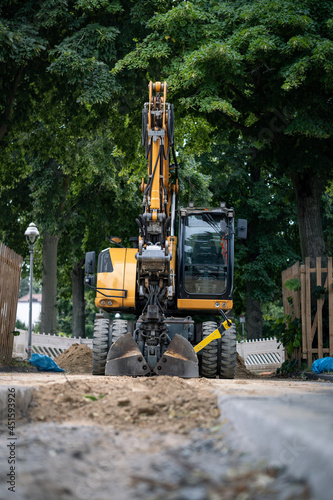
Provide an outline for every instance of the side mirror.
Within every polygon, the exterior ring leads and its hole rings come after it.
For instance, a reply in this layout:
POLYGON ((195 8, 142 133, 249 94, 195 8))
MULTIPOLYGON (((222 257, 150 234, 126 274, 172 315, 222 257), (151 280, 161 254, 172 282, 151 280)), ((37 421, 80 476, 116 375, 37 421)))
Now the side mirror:
POLYGON ((238 219, 236 230, 236 234, 239 239, 243 239, 243 240, 247 239, 247 220, 245 219, 238 219))
POLYGON ((86 253, 85 262, 85 273, 86 275, 93 274, 95 273, 96 259, 96 252, 94 251, 90 252, 88 252, 86 253))

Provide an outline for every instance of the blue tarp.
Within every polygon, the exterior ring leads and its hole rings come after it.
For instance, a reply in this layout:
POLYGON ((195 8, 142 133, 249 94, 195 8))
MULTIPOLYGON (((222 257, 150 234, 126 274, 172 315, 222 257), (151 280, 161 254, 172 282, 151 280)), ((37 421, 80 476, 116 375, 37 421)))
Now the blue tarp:
POLYGON ((312 371, 319 374, 320 373, 332 371, 333 373, 333 358, 331 357, 326 357, 317 360, 313 362, 312 367, 312 371))
POLYGON ((45 371, 64 372, 65 370, 59 367, 55 361, 53 359, 46 355, 36 353, 32 353, 30 361, 31 365, 35 366, 40 371, 45 371))

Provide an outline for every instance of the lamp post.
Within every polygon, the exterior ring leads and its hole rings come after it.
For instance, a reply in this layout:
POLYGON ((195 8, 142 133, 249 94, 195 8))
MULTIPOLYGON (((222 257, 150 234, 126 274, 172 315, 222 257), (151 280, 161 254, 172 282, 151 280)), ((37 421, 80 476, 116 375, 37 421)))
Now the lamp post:
POLYGON ((24 234, 26 236, 26 240, 29 246, 30 254, 30 271, 29 294, 29 315, 28 338, 28 361, 31 357, 32 345, 32 299, 33 277, 33 256, 34 246, 39 236, 39 231, 34 223, 30 223, 24 234))

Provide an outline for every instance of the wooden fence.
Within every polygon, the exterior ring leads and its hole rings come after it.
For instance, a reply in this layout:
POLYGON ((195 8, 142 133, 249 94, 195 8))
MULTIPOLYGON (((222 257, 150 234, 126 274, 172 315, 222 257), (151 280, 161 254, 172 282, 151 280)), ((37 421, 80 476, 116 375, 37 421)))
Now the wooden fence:
POLYGON ((23 258, 0 242, 0 362, 5 364, 10 362, 12 358, 13 342, 14 336, 12 332, 15 330, 16 315, 20 281, 23 258))
POLYGON ((333 356, 333 299, 332 276, 332 257, 327 257, 327 266, 322 267, 322 260, 319 256, 316 260, 316 267, 311 267, 309 258, 305 258, 305 264, 300 265, 297 263, 282 273, 283 297, 284 314, 290 314, 292 318, 301 318, 302 338, 302 345, 296 354, 299 360, 307 360, 309 366, 311 367, 313 360, 327 356, 333 356), (284 285, 286 281, 294 278, 298 279, 301 285, 299 290, 295 291, 288 290, 284 285))

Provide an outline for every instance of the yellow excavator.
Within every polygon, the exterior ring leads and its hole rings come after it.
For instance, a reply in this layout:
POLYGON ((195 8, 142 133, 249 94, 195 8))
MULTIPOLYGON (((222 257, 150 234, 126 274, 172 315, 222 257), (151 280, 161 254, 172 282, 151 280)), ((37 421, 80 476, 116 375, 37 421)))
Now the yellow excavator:
MULTIPOLYGON (((219 208, 195 207, 192 202, 186 207, 177 209, 179 187, 177 158, 174 149, 174 106, 167 102, 167 82, 149 82, 149 99, 142 110, 142 143, 145 150, 148 167, 147 181, 142 180, 141 189, 143 195, 142 212, 136 220, 139 236, 131 238, 134 248, 122 248, 120 238, 113 237, 109 239, 113 246, 102 251, 98 257, 96 283, 95 278, 96 252, 87 252, 85 264, 85 284, 96 290, 95 304, 100 311, 95 318, 93 341, 93 375, 122 376, 170 375, 188 378, 202 376, 210 378, 234 378, 236 362, 236 327, 228 317, 233 307, 234 210, 221 201, 219 208), (133 320, 120 319, 122 314, 132 314, 133 320)), ((239 220, 236 230, 238 237, 246 238, 247 220, 239 220)))

